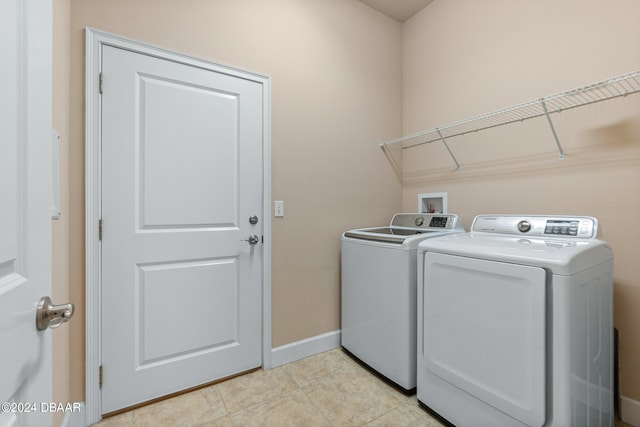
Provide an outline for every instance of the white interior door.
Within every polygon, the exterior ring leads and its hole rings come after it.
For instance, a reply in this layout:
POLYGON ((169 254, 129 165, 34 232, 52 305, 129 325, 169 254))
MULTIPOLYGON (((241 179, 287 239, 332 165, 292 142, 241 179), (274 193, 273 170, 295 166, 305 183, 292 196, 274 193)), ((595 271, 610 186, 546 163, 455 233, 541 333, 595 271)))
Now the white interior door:
POLYGON ((51 423, 50 413, 40 403, 51 402, 51 333, 36 330, 36 309, 39 299, 51 292, 51 209, 52 205, 51 184, 51 2, 39 0, 6 0, 0 7, 0 115, 0 402, 0 426, 45 426, 51 423))
MULTIPOLYGON (((428 252, 425 254, 423 306, 423 355, 427 369, 472 396, 529 426, 542 426, 545 420, 546 350, 545 273, 543 268, 428 252)), ((460 411, 465 409, 460 403, 460 411)))
POLYGON ((104 46, 102 61, 102 274, 101 289, 103 385, 102 390, 102 412, 106 413, 261 366, 262 290, 262 175, 263 88, 256 82, 115 47, 104 46))

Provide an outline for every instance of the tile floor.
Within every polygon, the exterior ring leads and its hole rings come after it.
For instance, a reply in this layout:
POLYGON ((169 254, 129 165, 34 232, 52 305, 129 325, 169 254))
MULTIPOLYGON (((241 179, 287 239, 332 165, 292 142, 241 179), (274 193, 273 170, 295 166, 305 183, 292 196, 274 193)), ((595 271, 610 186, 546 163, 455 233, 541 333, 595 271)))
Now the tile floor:
POLYGON ((95 426, 108 427, 178 426, 182 427, 251 426, 423 426, 438 427, 442 425, 419 407, 415 395, 407 396, 397 391, 358 364, 340 349, 336 349, 267 371, 261 370, 208 387, 131 411, 105 420, 95 426))
MULTIPOLYGON (((441 427, 440 423, 419 407, 415 395, 407 396, 399 392, 362 367, 340 349, 336 349, 267 371, 260 370, 205 388, 108 418, 93 426, 100 427, 164 427, 297 426, 387 426, 391 427, 414 426, 441 427)), ((615 427, 632 427, 616 419, 615 427)))

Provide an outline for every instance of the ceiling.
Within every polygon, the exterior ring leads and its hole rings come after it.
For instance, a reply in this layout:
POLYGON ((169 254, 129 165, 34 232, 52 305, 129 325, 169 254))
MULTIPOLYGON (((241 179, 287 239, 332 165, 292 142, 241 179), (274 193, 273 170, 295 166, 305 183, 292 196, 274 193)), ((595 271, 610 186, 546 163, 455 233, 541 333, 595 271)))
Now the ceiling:
POLYGON ((400 22, 403 23, 434 0, 360 0, 361 2, 394 19, 400 22))

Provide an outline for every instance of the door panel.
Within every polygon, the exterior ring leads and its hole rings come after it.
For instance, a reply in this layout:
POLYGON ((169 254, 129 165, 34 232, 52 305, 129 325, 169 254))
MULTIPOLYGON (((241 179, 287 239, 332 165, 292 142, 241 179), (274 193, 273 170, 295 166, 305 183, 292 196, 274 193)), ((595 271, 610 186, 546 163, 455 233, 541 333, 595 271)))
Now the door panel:
POLYGON ((0 209, 0 343, 0 426, 38 426, 51 425, 51 415, 41 410, 40 402, 51 402, 51 333, 46 331, 40 332, 35 328, 36 310, 39 299, 51 293, 51 208, 52 204, 51 179, 51 3, 47 1, 8 0, 3 2, 0 17, 0 54, 3 60, 0 70, 0 209))
POLYGON ((251 234, 262 235, 262 224, 249 224, 248 217, 262 213, 262 87, 259 83, 106 45, 103 50, 102 141, 102 316, 103 414, 261 366, 261 338, 262 246, 243 241, 251 234))
POLYGON ((140 266, 137 287, 137 298, 140 303, 136 317, 140 323, 139 327, 141 351, 140 364, 141 369, 153 363, 164 363, 187 354, 208 350, 227 345, 237 345, 239 339, 238 332, 238 301, 237 288, 233 286, 237 281, 237 259, 230 258, 207 260, 189 263, 178 263, 140 266), (167 315, 167 311, 173 312, 172 307, 176 308, 176 315, 167 315), (174 286, 180 282, 180 287, 174 286), (167 335, 173 339, 166 339, 167 335))
POLYGON ((545 272, 542 268, 519 265, 427 252, 425 256, 423 351, 427 369, 473 396, 530 426, 541 426, 545 418, 545 272))
POLYGON ((138 177, 141 191, 141 228, 205 226, 229 226, 237 224, 238 164, 238 106, 239 98, 237 94, 229 94, 208 88, 203 88, 183 82, 170 82, 150 76, 141 76, 139 82, 140 124, 140 168, 138 177), (210 143, 218 140, 226 143, 210 143), (220 181, 220 175, 227 178, 220 181), (171 158, 170 167, 166 163, 171 158))

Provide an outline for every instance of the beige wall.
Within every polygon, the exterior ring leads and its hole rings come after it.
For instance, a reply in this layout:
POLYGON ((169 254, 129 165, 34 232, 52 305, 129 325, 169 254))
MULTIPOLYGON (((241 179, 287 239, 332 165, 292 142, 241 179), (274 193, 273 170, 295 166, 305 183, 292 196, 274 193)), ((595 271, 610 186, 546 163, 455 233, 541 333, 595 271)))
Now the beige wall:
MULTIPOLYGON (((59 400, 83 401, 84 396, 84 27, 89 26, 213 61, 269 75, 272 81, 272 199, 285 201, 285 218, 273 218, 273 347, 279 346, 340 328, 340 232, 348 228, 385 223, 401 205, 401 183, 375 141, 399 135, 401 130, 401 24, 379 14, 356 0, 193 0, 180 2, 172 0, 71 0, 69 106, 62 109, 60 123, 68 123, 68 148, 65 171, 68 178, 68 205, 64 223, 55 236, 56 243, 66 253, 56 256, 57 268, 66 270, 55 275, 60 299, 66 291, 79 309, 69 331, 70 339, 56 336, 56 368, 70 369, 71 386, 56 391, 59 400)), ((56 19, 63 37, 64 16, 56 19)), ((56 80, 64 82, 66 77, 57 74, 56 80)))
MULTIPOLYGON (((467 228, 475 215, 483 213, 532 213, 593 215, 600 220, 602 238, 610 242, 615 253, 615 324, 620 332, 621 394, 640 401, 640 279, 637 242, 640 238, 636 218, 640 205, 640 94, 559 113, 552 117, 559 137, 567 153, 567 159, 560 161, 549 126, 544 118, 450 139, 450 145, 464 169, 459 173, 440 142, 404 150, 403 206, 406 211, 417 207, 417 193, 448 191, 449 211, 461 214, 467 228)), ((403 134, 453 122, 640 69, 639 28, 640 2, 628 0, 612 0, 605 3, 598 0, 516 2, 508 0, 466 1, 437 0, 405 24, 403 31, 403 134)))
MULTIPOLYGON (((68 190, 69 118, 69 89, 70 53, 69 49, 70 37, 70 0, 56 0, 53 4, 53 57, 52 66, 53 96, 52 115, 53 127, 60 135, 60 158, 61 162, 60 187, 60 206, 62 214, 59 219, 53 221, 52 228, 53 249, 52 258, 53 269, 52 274, 53 283, 52 298, 54 303, 59 304, 71 301, 69 274, 69 195, 68 190)), ((78 401, 71 398, 71 382, 74 378, 78 378, 78 374, 72 374, 73 369, 70 364, 71 338, 71 328, 66 326, 52 330, 53 338, 53 402, 60 402, 78 401)), ((53 417, 54 425, 59 425, 63 417, 64 413, 55 413, 53 417)), ((78 319, 74 319, 73 323, 79 323, 78 319)))

